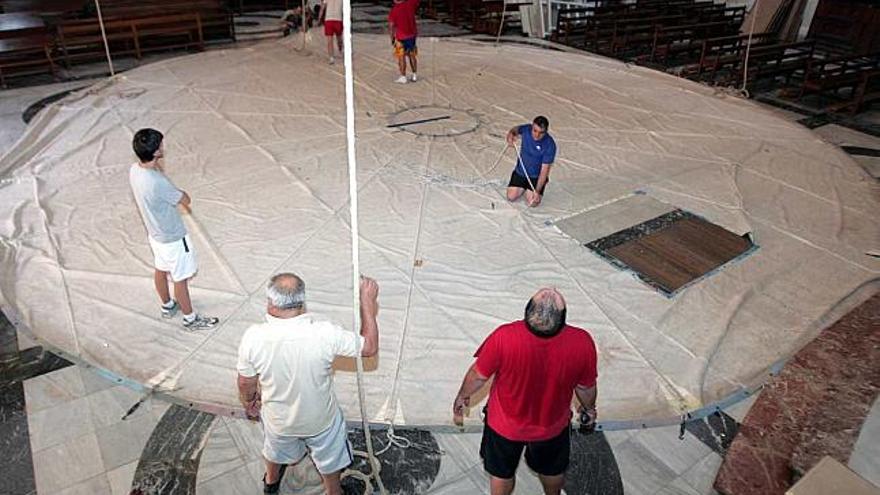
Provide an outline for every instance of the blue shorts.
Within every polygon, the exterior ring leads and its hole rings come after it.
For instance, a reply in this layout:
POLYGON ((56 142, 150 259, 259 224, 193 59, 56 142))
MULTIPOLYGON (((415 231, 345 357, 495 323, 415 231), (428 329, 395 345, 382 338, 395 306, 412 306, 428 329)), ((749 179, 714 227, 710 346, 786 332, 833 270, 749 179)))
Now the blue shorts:
POLYGON ((407 39, 399 40, 395 40, 394 47, 394 53, 397 58, 402 58, 404 55, 409 54, 417 55, 416 37, 414 36, 407 39))

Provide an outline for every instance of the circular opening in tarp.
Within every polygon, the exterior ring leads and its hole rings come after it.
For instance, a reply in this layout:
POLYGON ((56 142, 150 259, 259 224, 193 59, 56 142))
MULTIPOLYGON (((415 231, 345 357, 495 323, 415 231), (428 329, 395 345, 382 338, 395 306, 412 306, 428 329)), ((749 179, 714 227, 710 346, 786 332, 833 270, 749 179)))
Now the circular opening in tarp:
POLYGON ((444 107, 433 105, 424 105, 404 109, 392 114, 386 127, 390 129, 398 129, 419 136, 442 137, 453 137, 474 132, 480 127, 481 123, 477 114, 472 111, 449 107, 444 107))

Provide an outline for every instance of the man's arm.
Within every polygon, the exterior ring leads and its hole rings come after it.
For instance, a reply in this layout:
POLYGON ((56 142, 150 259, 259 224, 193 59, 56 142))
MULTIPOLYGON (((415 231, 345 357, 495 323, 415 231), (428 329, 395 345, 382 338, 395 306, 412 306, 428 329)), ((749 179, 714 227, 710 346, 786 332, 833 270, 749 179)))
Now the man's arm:
POLYGON ((180 189, 181 197, 177 204, 178 204, 184 213, 190 214, 192 213, 191 206, 191 199, 188 194, 184 191, 180 189))
POLYGON ((191 199, 189 196, 185 191, 181 190, 182 195, 181 198, 178 203, 186 209, 190 209, 191 199))
POLYGON ((322 0, 318 16, 318 21, 319 23, 323 22, 326 5, 326 1, 322 0))
POLYGON ((378 331, 377 316, 379 307, 377 302, 378 290, 378 285, 375 280, 367 277, 361 277, 360 286, 360 306, 361 326, 360 333, 364 340, 364 344, 361 351, 362 357, 370 357, 375 355, 378 351, 378 331))
POLYGON ((239 399, 242 405, 245 409, 246 417, 252 420, 258 420, 261 407, 261 398, 259 390, 259 380, 258 375, 251 377, 246 377, 239 374, 237 382, 239 393, 239 399))
POLYGON ((520 134, 519 130, 519 126, 515 126, 509 130, 506 137, 509 145, 514 145, 516 141, 520 134))
POLYGON ((453 404, 453 420, 456 425, 463 426, 463 418, 464 408, 469 406, 471 396, 483 387, 488 380, 488 377, 484 377, 476 370, 476 363, 470 367, 463 380, 462 384, 453 404))
POLYGON ((588 414, 591 420, 591 423, 596 421, 597 415, 596 407, 597 391, 597 385, 588 388, 578 384, 575 389, 575 394, 581 405, 580 409, 588 414))

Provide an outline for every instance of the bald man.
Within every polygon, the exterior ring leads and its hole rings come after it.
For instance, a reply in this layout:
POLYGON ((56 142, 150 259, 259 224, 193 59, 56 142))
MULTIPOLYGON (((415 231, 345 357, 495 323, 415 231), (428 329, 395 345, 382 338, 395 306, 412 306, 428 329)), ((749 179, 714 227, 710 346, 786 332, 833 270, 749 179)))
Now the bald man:
POLYGON ((466 374, 453 406, 454 423, 462 425, 464 408, 470 405, 470 397, 484 386, 490 377, 494 377, 485 411, 485 423, 480 450, 485 469, 490 475, 490 491, 492 495, 506 495, 513 492, 516 470, 524 448, 527 465, 537 473, 545 494, 559 495, 564 485, 564 475, 569 463, 572 393, 578 398, 580 412, 589 416, 589 425, 596 421, 597 373, 597 356, 594 342, 587 331, 566 324, 566 305, 563 296, 553 288, 542 288, 527 302, 524 319, 500 326, 491 333, 475 353, 476 360, 466 374))

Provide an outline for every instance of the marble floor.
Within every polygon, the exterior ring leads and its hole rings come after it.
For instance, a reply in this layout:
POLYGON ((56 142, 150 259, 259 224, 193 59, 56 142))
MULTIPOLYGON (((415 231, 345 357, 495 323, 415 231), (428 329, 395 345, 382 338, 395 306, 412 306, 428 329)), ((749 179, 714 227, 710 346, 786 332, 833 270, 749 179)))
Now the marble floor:
MULTIPOLYGON (((0 446, 17 460, 0 468, 0 494, 130 494, 134 488, 145 488, 142 493, 179 493, 224 494, 259 493, 263 469, 259 454, 261 435, 257 424, 223 417, 185 415, 174 406, 154 400, 107 380, 85 366, 67 365, 46 373, 30 372, 16 378, 4 367, 0 388, 0 446), (178 436, 187 440, 179 444, 180 470, 168 468, 175 463, 161 459, 162 448, 153 448, 178 436), (169 479, 156 480, 164 471, 155 468, 157 462, 172 472, 169 479)), ((718 425, 741 421, 756 397, 751 398, 725 410, 727 416, 681 432, 679 426, 595 433, 592 442, 606 446, 611 459, 593 459, 613 466, 602 476, 578 481, 582 493, 617 493, 619 486, 627 495, 710 495, 716 493, 712 486, 723 456, 718 425)), ((488 482, 478 456, 479 434, 436 433, 435 438, 440 454, 436 475, 421 493, 442 494, 488 494, 488 482)), ((26 129, 22 116, 25 110, 40 99, 94 82, 85 74, 75 81, 0 91, 0 155, 6 152, 26 129)), ((880 137, 832 123, 814 128, 820 137, 845 149, 875 178, 880 170, 880 137)), ((870 482, 880 485, 880 405, 878 401, 864 425, 848 466, 870 482)), ((307 460, 288 472, 282 493, 320 493, 319 478, 307 460)), ((0 322, 3 364, 8 356, 26 356, 38 345, 4 322, 0 322)), ((517 476, 517 493, 541 493, 536 477, 522 466, 517 476)), ((803 114, 768 106, 787 120, 802 121, 803 114)), ((364 24, 377 24, 381 13, 370 11, 362 15, 364 24)), ((869 113, 866 118, 880 123, 880 112, 869 113)), ((267 34, 254 32, 255 40, 267 34)))

